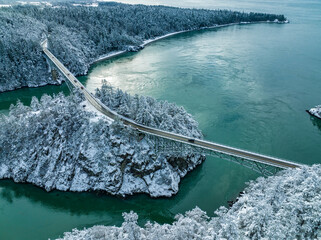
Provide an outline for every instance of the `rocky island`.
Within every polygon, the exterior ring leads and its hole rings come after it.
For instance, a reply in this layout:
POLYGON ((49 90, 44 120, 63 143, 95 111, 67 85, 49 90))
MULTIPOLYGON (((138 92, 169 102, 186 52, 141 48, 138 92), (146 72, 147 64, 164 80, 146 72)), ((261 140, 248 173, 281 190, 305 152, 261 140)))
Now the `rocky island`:
MULTIPOLYGON (((180 179, 193 169, 206 158, 202 155, 185 152, 169 152, 156 154, 152 141, 144 135, 118 121, 112 122, 104 116, 95 112, 79 93, 66 97, 62 94, 52 97, 45 95, 39 100, 33 97, 30 108, 20 103, 11 107, 9 116, 2 116, 0 123, 0 179, 12 179, 16 182, 32 183, 49 191, 55 189, 63 191, 100 191, 115 195, 124 196, 136 193, 146 193, 153 197, 170 196, 177 193, 180 179)), ((182 134, 196 138, 203 138, 197 123, 183 108, 164 101, 159 102, 152 98, 136 95, 132 96, 118 89, 114 89, 105 83, 102 88, 96 91, 96 96, 106 105, 115 111, 142 124, 182 134)))
MULTIPOLYGON (((62 94, 51 96, 45 95, 40 99, 34 98, 28 107, 20 102, 10 107, 9 115, 0 116, 0 179, 11 179, 18 183, 30 183, 47 191, 98 192, 123 197, 140 193, 155 197, 170 197, 178 192, 181 179, 205 160, 205 156, 194 152, 188 146, 180 152, 169 149, 164 152, 157 151, 151 138, 117 120, 113 121, 95 110, 76 89, 70 97, 62 94)), ((0 7, 0 92, 26 87, 34 87, 62 83, 53 79, 39 43, 47 38, 49 43, 48 47, 74 75, 85 75, 91 64, 98 60, 124 52, 137 51, 152 41, 183 32, 235 24, 266 23, 288 23, 283 15, 238 12, 225 10, 184 9, 172 7, 133 5, 97 1, 93 4, 69 2, 40 3, 36 6, 19 4, 0 7)), ((163 224, 148 222, 143 226, 138 223, 138 215, 133 212, 122 213, 125 221, 117 226, 103 226, 103 220, 80 225, 75 225, 60 232, 60 239, 66 240, 81 239, 321 239, 321 165, 310 166, 302 165, 302 167, 282 171, 271 177, 258 179, 249 183, 244 192, 229 208, 221 207, 211 216, 197 207, 183 214, 178 214, 173 223, 163 224)), ((203 138, 197 122, 183 108, 167 102, 137 95, 133 96, 104 82, 101 88, 96 90, 95 96, 113 111, 140 124, 188 136, 192 141, 203 138)), ((321 119, 321 105, 308 110, 309 114, 321 119)), ((16 216, 10 212, 14 208, 9 195, 10 217, 16 216)), ((13 221, 13 225, 24 220, 13 221)), ((312 116, 314 122, 320 122, 312 116)), ((118 224, 112 221, 110 225, 118 224)))
POLYGON ((310 109, 311 110, 307 110, 307 111, 309 114, 318 118, 321 119, 321 105, 319 105, 315 107, 310 109))

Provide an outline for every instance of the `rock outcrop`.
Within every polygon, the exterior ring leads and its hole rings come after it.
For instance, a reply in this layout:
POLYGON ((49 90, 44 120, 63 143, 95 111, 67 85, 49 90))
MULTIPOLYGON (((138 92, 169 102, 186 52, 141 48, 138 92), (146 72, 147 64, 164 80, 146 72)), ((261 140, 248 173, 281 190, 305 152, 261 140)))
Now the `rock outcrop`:
POLYGON ((307 111, 309 114, 314 116, 320 119, 321 119, 321 105, 319 105, 315 107, 310 109, 310 110, 307 111))
MULTIPOLYGON (((9 116, 3 116, 0 122, 0 179, 12 179, 16 182, 27 182, 44 188, 48 191, 55 189, 66 191, 102 191, 115 195, 125 196, 137 193, 146 193, 153 197, 170 196, 178 192, 180 179, 204 160, 204 156, 192 154, 188 152, 155 154, 152 141, 144 135, 118 121, 111 122, 106 118, 92 111, 86 101, 77 95, 66 97, 61 94, 55 97, 43 96, 40 101, 34 97, 30 107, 19 104, 11 107, 9 116)), ((127 116, 132 116, 139 122, 158 126, 164 129, 171 129, 183 134, 189 133, 192 137, 198 138, 202 136, 197 128, 197 124, 185 110, 174 105, 163 102, 156 102, 153 98, 138 97, 132 97, 125 93, 105 87, 98 94, 104 102, 111 96, 113 100, 106 104, 118 111, 128 111, 127 116), (111 95, 105 96, 106 88, 111 95), (132 112, 126 106, 132 105, 132 112), (154 113, 148 110, 154 108, 154 113)))
POLYGON ((203 211, 197 208, 187 212, 183 215, 179 214, 173 224, 169 224, 147 223, 144 228, 137 224, 138 215, 132 212, 123 214, 124 218, 124 222, 120 227, 110 226, 94 226, 90 228, 82 230, 75 229, 71 232, 64 234, 62 240, 76 240, 91 239, 95 240, 116 239, 120 240, 125 239, 163 239, 167 240, 182 239, 300 239, 321 239, 321 165, 315 165, 314 166, 288 170, 282 172, 278 175, 267 178, 260 178, 253 182, 246 188, 244 193, 233 206, 229 209, 222 207, 217 211, 215 217, 210 217, 203 211))

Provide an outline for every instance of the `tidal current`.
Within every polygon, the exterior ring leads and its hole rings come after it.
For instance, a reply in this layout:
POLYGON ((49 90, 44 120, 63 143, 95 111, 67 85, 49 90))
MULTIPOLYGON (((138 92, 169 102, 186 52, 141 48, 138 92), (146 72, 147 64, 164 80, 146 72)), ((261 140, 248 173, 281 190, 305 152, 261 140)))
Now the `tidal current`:
MULTIPOLYGON (((176 5, 171 1, 162 0, 156 3, 160 4, 186 7, 223 8, 245 11, 255 11, 286 14, 291 24, 263 24, 243 25, 186 33, 155 42, 138 53, 131 53, 93 65, 87 76, 78 78, 92 91, 101 85, 101 80, 105 79, 112 85, 134 94, 148 95, 161 100, 166 100, 182 106, 195 117, 206 139, 212 141, 260 153, 307 164, 321 163, 321 121, 309 116, 305 110, 321 103, 321 2, 317 0, 253 1, 208 1, 202 0, 188 1, 176 5)), ((9 180, 0 180, 0 239, 42 239, 60 237, 64 232, 100 224, 107 225, 121 225, 123 212, 132 210, 138 213, 141 225, 149 220, 161 223, 170 223, 176 214, 185 212, 197 206, 211 215, 220 206, 235 198, 246 187, 246 182, 256 179, 260 175, 248 169, 222 159, 208 157, 204 163, 182 180, 178 194, 171 198, 152 199, 144 195, 133 196, 125 199, 93 193, 67 193, 56 191, 48 193, 41 189, 28 184, 16 184, 9 180)), ((63 92, 68 93, 66 85, 19 90, 0 94, 0 112, 7 113, 10 105, 19 99, 27 105, 33 96, 63 92)), ((128 0, 129 3, 148 3, 143 1, 128 0)))

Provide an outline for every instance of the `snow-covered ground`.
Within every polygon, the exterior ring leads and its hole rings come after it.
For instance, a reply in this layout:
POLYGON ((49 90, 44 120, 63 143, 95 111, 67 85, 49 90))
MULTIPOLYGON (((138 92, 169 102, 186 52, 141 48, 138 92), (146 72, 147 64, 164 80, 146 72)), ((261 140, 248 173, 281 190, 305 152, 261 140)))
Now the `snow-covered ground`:
POLYGON ((0 75, 4 76, 0 80, 0 92, 12 90, 24 87, 35 87, 50 84, 61 84, 51 78, 47 63, 44 59, 41 50, 38 46, 46 33, 51 51, 74 75, 83 75, 87 74, 89 67, 96 59, 100 60, 109 58, 127 52, 138 51, 147 44, 160 39, 180 33, 184 30, 190 30, 205 29, 199 26, 215 26, 218 22, 223 23, 252 21, 279 19, 284 19, 283 15, 253 13, 249 14, 224 10, 182 9, 178 8, 159 7, 136 5, 129 5, 113 3, 96 7, 76 7, 71 4, 88 4, 95 6, 88 2, 80 2, 74 1, 70 4, 55 3, 50 8, 50 3, 39 1, 29 2, 25 0, 19 3, 25 7, 18 7, 16 1, 14 6, 2 11, 0 21, 1 42, 5 42, 2 54, 4 67, 0 68, 0 75), (30 5, 38 6, 39 10, 35 16, 30 5), (61 15, 66 17, 61 23, 61 15), (5 69, 13 69, 12 74, 5 69), (69 12, 68 16, 63 14, 67 11, 69 12), (177 33, 169 34, 176 31, 177 33))
POLYGON ((77 4, 75 3, 71 5, 75 6, 79 6, 90 7, 98 7, 98 3, 92 3, 88 4, 90 3, 83 4, 85 3, 77 4))
MULTIPOLYGON (((199 29, 195 29, 180 31, 175 32, 166 34, 158 37, 146 40, 144 40, 142 44, 139 46, 137 47, 133 46, 138 50, 142 49, 146 46, 154 42, 173 36, 183 33, 199 30, 210 29, 235 25, 240 24, 238 23, 231 23, 233 24, 229 24, 215 25, 211 27, 206 27, 199 29)), ((128 52, 128 50, 122 50, 124 51, 119 51, 110 53, 99 57, 94 61, 90 64, 95 63, 105 60, 110 59, 114 57, 122 55, 128 52)))
POLYGON ((16 2, 22 5, 29 5, 40 6, 42 5, 51 7, 52 5, 51 3, 44 1, 39 1, 41 2, 36 1, 32 2, 31 2, 20 1, 16 2))
MULTIPOLYGON (((20 103, 10 110, 9 116, 3 116, 0 120, 0 179, 12 179, 16 182, 28 182, 43 188, 49 191, 55 189, 66 191, 102 191, 114 195, 124 196, 139 193, 146 193, 153 197, 170 196, 178 192, 180 179, 204 160, 204 156, 190 153, 187 149, 182 152, 168 152, 156 154, 152 141, 144 135, 118 121, 111 122, 97 111, 79 95, 66 97, 61 94, 53 98, 44 94, 40 101, 33 97, 30 108, 20 103)), ((198 138, 202 137, 195 121, 183 108, 164 102, 158 102, 152 98, 138 97, 133 97, 119 90, 113 89, 105 85, 96 95, 110 108, 141 123, 169 130, 198 138)))
POLYGON ((91 64, 99 62, 105 60, 110 59, 114 57, 122 55, 130 51, 132 51, 132 49, 136 49, 133 51, 138 51, 142 49, 146 46, 154 42, 173 36, 184 33, 200 30, 210 29, 219 28, 236 25, 252 24, 257 23, 289 23, 289 21, 287 20, 283 22, 279 21, 275 21, 271 22, 270 21, 256 22, 242 22, 238 23, 222 24, 220 25, 216 24, 212 26, 208 27, 205 27, 197 29, 193 29, 181 31, 174 32, 163 35, 155 38, 144 40, 142 44, 138 46, 132 46, 128 47, 128 50, 117 51, 100 56, 91 63, 91 64))
POLYGON ((308 110, 309 113, 314 116, 321 119, 321 105, 319 105, 315 107, 310 109, 311 110, 308 110))
MULTIPOLYGON (((167 34, 151 39, 146 40, 139 46, 144 47, 153 42, 163 39, 176 35, 183 33, 195 31, 199 30, 212 29, 219 28, 236 25, 252 24, 259 23, 269 23, 269 21, 265 21, 263 22, 244 22, 236 23, 222 24, 220 25, 216 24, 212 26, 208 27, 198 28, 200 29, 193 29, 181 31, 179 31, 167 34)), ((276 19, 274 22, 275 23, 288 23, 288 21, 281 22, 276 19)))
POLYGON ((267 178, 259 178, 255 181, 250 183, 245 192, 230 209, 223 207, 216 211, 216 217, 210 217, 200 209, 196 208, 183 214, 176 215, 174 224, 169 224, 147 223, 144 227, 140 227, 137 223, 138 215, 132 212, 128 213, 123 213, 124 221, 120 227, 98 225, 87 229, 79 230, 75 229, 71 232, 65 233, 61 239, 66 240, 84 240, 86 239, 97 240, 143 239, 141 240, 154 239, 170 240, 183 239, 231 239, 236 240, 259 239, 321 239, 321 165, 315 165, 310 167, 304 167, 300 169, 293 169, 284 171, 275 176, 267 178))
POLYGON ((99 62, 105 60, 118 56, 119 56, 127 52, 126 50, 122 50, 124 51, 119 51, 113 52, 103 55, 99 57, 91 63, 91 64, 99 62))
POLYGON ((113 120, 107 117, 96 109, 96 108, 89 103, 88 100, 85 100, 79 104, 82 106, 83 106, 84 110, 89 112, 93 113, 93 115, 90 119, 91 122, 98 122, 99 120, 103 120, 105 121, 109 123, 107 124, 112 124, 113 120))

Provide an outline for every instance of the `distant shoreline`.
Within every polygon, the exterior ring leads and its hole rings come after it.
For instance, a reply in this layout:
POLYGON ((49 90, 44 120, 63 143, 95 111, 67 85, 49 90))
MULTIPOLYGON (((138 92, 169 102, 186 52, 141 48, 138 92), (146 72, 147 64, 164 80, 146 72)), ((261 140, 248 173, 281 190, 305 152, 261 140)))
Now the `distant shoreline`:
MULTIPOLYGON (((262 23, 276 23, 281 24, 288 23, 288 21, 280 21, 276 22, 272 21, 259 21, 255 22, 241 22, 225 24, 210 26, 212 27, 206 27, 181 31, 170 33, 151 39, 143 41, 143 43, 142 44, 137 46, 132 46, 138 48, 137 52, 141 50, 146 46, 154 42, 180 34, 190 32, 204 30, 219 28, 231 26, 236 25, 244 25, 262 23)), ((132 51, 126 50, 121 50, 123 51, 118 51, 110 52, 107 54, 102 55, 97 58, 93 61, 89 63, 89 65, 88 69, 85 74, 77 75, 74 76, 78 77, 83 76, 87 76, 89 70, 92 65, 103 61, 106 60, 123 55, 132 51)), ((50 86, 58 86, 62 84, 57 82, 58 83, 48 83, 40 84, 36 86, 23 86, 12 89, 9 89, 4 91, 0 91, 0 93, 10 92, 26 88, 34 88, 50 86)))
MULTIPOLYGON (((196 29, 184 30, 166 34, 152 39, 144 40, 144 41, 141 45, 137 46, 138 50, 134 52, 137 52, 141 50, 146 46, 150 44, 159 40, 165 39, 170 37, 184 33, 196 31, 212 29, 226 27, 236 25, 244 25, 262 23, 276 23, 280 24, 289 23, 287 20, 285 21, 280 21, 276 22, 272 21, 268 21, 248 22, 241 22, 224 24, 211 26, 209 27, 204 27, 196 29)), ((102 55, 95 60, 90 63, 90 66, 99 62, 117 57, 132 51, 127 50, 123 50, 121 51, 117 51, 102 55)))

